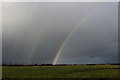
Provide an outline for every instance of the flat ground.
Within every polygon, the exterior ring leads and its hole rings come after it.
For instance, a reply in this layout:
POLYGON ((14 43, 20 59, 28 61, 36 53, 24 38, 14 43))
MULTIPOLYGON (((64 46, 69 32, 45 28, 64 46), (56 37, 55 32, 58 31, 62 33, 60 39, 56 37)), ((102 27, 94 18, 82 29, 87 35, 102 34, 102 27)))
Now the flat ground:
POLYGON ((3 66, 3 78, 118 78, 118 71, 120 71, 120 69, 118 69, 118 65, 77 65, 75 66, 3 66))

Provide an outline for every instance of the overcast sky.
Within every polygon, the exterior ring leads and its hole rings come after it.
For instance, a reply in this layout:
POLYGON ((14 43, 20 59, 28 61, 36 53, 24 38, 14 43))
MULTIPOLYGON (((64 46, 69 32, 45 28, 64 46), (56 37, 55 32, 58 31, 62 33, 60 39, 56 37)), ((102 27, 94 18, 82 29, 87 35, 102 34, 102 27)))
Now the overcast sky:
POLYGON ((110 3, 108 2, 104 3, 90 2, 85 3, 81 2, 48 2, 44 3, 40 2, 24 2, 18 3, 12 2, 14 3, 3 3, 3 16, 2 14, 3 28, 2 30, 3 34, 2 38, 3 40, 2 44, 3 43, 2 47, 3 53, 3 63, 26 63, 24 64, 31 63, 38 63, 36 64, 45 63, 52 63, 53 60, 58 51, 62 44, 65 44, 62 50, 57 63, 81 64, 96 63, 96 64, 103 63, 116 63, 118 60, 118 27, 118 6, 116 1, 116 3, 114 2, 110 3), (70 35, 71 35, 67 41, 65 41, 66 39, 70 35))

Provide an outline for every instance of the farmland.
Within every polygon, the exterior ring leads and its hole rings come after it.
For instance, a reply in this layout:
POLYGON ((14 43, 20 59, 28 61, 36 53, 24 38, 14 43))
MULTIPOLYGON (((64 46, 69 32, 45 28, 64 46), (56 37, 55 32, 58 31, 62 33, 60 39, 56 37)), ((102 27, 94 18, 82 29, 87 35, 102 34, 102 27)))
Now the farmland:
POLYGON ((2 69, 3 69, 2 76, 4 78, 118 78, 118 71, 120 71, 119 67, 117 66, 119 65, 75 65, 71 66, 70 65, 66 66, 3 66, 2 69))

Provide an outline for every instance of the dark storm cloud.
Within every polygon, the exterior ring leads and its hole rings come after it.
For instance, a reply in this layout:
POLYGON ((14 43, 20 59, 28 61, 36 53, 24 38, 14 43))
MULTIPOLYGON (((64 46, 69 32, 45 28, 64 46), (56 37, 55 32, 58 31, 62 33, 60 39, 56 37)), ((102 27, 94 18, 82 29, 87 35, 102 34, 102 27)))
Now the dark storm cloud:
POLYGON ((103 6, 104 8, 104 10, 101 6, 101 9, 97 10, 96 13, 87 20, 81 25, 80 25, 71 37, 64 48, 62 53, 61 52, 61 59, 59 62, 69 63, 114 63, 118 62, 118 26, 117 17, 118 19, 117 12, 117 6, 109 4, 107 4, 107 7, 103 6), (67 57, 68 61, 64 60, 65 57, 65 60, 67 57), (62 55, 63 54, 65 54, 66 55, 62 55), (112 8, 112 12, 111 10, 112 8), (107 11, 104 11, 105 10, 107 11), (117 13, 114 13, 115 12, 117 13), (75 59, 72 59, 73 58, 75 59))
POLYGON ((61 54, 61 58, 64 62, 65 63, 100 63, 104 62, 106 59, 106 56, 111 56, 105 61, 114 62, 115 58, 117 54, 116 50, 117 40, 116 42, 117 36, 117 28, 116 17, 117 11, 116 13, 117 8, 113 7, 117 6, 116 3, 4 3, 3 6, 3 47, 3 63, 28 63, 29 61, 32 63, 51 63, 55 56, 62 43, 63 43, 65 39, 75 27, 87 14, 91 12, 95 9, 102 4, 106 4, 105 5, 95 13, 94 16, 86 21, 86 23, 82 24, 83 28, 78 28, 70 39, 64 48, 64 49, 61 54), (113 59, 109 59, 112 55, 113 59), (108 7, 110 6, 114 6, 112 7, 108 7), (100 13, 103 12, 102 14, 100 13))

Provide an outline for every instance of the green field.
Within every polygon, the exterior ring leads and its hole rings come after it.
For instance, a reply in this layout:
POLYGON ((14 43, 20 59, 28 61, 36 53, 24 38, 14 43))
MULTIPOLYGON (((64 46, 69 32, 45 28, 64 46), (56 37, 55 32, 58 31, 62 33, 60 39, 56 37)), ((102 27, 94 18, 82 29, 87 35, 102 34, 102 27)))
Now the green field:
POLYGON ((1 69, 3 69, 3 72, 2 77, 5 78, 118 78, 118 70, 119 70, 118 67, 118 65, 78 65, 74 66, 5 66, 1 69))

